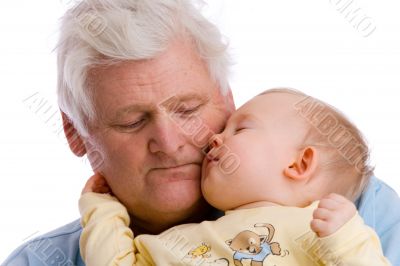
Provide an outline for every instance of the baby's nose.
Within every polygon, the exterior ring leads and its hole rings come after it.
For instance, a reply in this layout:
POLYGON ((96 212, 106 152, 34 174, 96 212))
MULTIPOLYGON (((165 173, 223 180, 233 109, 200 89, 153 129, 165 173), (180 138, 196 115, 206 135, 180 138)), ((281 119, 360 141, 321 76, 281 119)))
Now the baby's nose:
POLYGON ((210 149, 215 148, 216 148, 222 145, 222 139, 220 134, 215 134, 217 135, 212 136, 209 141, 209 143, 210 149))
POLYGON ((222 145, 222 140, 219 134, 214 134, 208 141, 207 147, 203 148, 203 152, 206 154, 210 153, 211 150, 218 147, 222 145))
POLYGON ((209 160, 217 160, 222 156, 221 151, 222 153, 221 149, 223 146, 223 142, 221 137, 218 133, 217 135, 212 136, 209 140, 207 148, 205 151, 209 160))

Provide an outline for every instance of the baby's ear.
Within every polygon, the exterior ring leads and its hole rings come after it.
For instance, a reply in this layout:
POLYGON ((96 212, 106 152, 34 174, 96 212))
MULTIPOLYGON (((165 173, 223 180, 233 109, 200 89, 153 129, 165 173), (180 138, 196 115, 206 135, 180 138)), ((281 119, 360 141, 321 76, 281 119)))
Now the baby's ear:
POLYGON ((317 151, 314 147, 308 146, 301 151, 298 155, 296 159, 287 166, 284 170, 284 175, 289 178, 300 181, 303 180, 307 180, 316 172, 318 162, 317 151))

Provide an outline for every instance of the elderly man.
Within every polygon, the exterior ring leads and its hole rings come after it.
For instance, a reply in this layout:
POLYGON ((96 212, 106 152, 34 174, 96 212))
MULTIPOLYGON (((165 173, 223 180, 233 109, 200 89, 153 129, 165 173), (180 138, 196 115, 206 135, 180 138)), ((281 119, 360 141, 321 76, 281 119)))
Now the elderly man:
MULTIPOLYGON (((222 131, 226 120, 235 108, 227 80, 229 60, 225 45, 217 28, 203 17, 195 6, 188 0, 85 0, 68 11, 62 20, 61 33, 58 49, 58 92, 65 132, 72 151, 78 156, 87 155, 94 170, 103 174, 117 198, 127 207, 132 219, 131 227, 136 234, 147 233, 158 233, 176 224, 214 218, 218 213, 210 208, 202 198, 200 188, 200 166, 204 155, 202 149, 211 133, 222 131)), ((396 247, 400 232, 400 200, 393 190, 374 177, 357 203, 361 214, 367 223, 376 230, 381 239, 385 254, 394 265, 400 265, 400 253, 396 247), (391 205, 391 213, 385 210, 391 205)), ((84 265, 79 252, 79 238, 81 230, 79 220, 29 242, 18 249, 7 259, 4 265, 84 265)))

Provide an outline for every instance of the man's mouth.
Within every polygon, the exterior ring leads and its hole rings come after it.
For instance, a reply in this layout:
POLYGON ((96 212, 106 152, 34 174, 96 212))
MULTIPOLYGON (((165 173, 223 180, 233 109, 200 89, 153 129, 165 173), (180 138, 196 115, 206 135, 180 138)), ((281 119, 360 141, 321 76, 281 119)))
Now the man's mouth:
POLYGON ((187 166, 194 165, 201 165, 201 163, 193 162, 192 163, 176 164, 161 166, 152 168, 151 170, 177 170, 181 168, 183 168, 187 166))
POLYGON ((169 181, 173 182, 177 181, 190 180, 199 180, 200 176, 201 164, 197 163, 188 163, 184 164, 174 165, 159 167, 157 167, 150 169, 148 177, 157 179, 158 180, 165 180, 161 182, 169 181))

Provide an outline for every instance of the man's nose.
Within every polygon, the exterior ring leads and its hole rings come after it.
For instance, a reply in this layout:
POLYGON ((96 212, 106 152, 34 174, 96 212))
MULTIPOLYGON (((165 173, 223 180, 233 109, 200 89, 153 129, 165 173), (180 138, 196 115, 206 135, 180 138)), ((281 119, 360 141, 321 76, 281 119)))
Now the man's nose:
POLYGON ((188 140, 184 135, 183 130, 179 126, 179 124, 175 122, 171 119, 165 116, 163 116, 154 121, 154 126, 151 133, 149 144, 149 148, 150 152, 154 153, 158 153, 160 152, 166 155, 173 155, 181 149, 185 144, 188 140))

